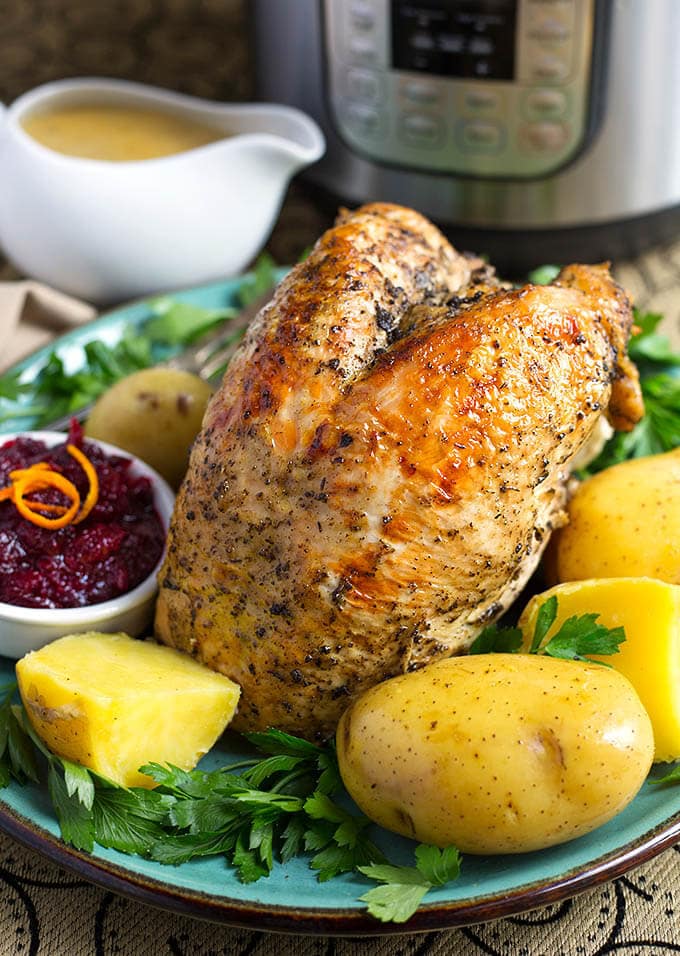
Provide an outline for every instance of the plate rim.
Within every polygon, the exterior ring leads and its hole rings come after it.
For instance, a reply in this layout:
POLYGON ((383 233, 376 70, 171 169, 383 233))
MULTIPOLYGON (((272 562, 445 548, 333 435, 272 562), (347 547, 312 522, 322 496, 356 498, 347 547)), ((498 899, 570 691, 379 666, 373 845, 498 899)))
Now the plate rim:
POLYGON ((574 867, 557 877, 525 884, 511 891, 453 901, 422 904, 405 923, 382 923, 361 910, 344 907, 295 908, 287 905, 243 901, 165 882, 129 869, 122 865, 75 849, 5 803, 0 795, 0 829, 24 845, 99 887, 166 911, 231 927, 288 934, 324 936, 382 936, 447 930, 519 915, 537 908, 569 899, 597 886, 620 877, 675 845, 680 839, 680 810, 638 837, 597 857, 585 867, 574 867))
MULTIPOLYGON (((5 802, 0 790, 0 829, 23 845, 94 884, 140 902, 182 915, 238 928, 294 934, 326 936, 382 936, 452 929, 520 914, 536 908, 565 900, 623 875, 633 868, 650 860, 680 841, 680 808, 667 818, 626 843, 601 854, 586 864, 574 867, 556 876, 525 883, 505 892, 421 905, 406 923, 381 923, 363 910, 345 907, 296 907, 236 899, 177 885, 145 875, 115 862, 77 850, 5 802)), ((195 295, 222 291, 232 296, 242 282, 253 275, 252 271, 230 278, 180 289, 163 291, 124 303, 106 311, 89 322, 71 329, 13 364, 1 374, 22 373, 61 345, 81 344, 88 340, 88 331, 96 331, 118 321, 129 322, 133 329, 143 319, 126 319, 125 313, 160 297, 195 295)), ((289 269, 277 268, 277 281, 289 269)))

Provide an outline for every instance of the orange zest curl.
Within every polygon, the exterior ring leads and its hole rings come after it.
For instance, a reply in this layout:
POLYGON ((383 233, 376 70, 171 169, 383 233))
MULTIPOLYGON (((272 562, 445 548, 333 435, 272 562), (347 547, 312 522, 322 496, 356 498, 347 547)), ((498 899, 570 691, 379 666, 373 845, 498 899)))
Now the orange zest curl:
POLYGON ((88 478, 89 486, 87 495, 80 511, 72 523, 77 524, 83 521, 87 517, 98 500, 99 490, 98 476, 96 470, 88 458, 82 451, 72 444, 67 444, 67 450, 72 457, 78 462, 88 478))
POLYGON ((11 500, 22 517, 41 527, 56 530, 72 523, 77 525, 87 517, 96 503, 99 495, 99 484, 96 470, 85 454, 73 444, 67 444, 67 451, 80 465, 87 476, 89 485, 87 494, 82 506, 79 492, 73 483, 60 473, 55 471, 45 462, 39 462, 27 468, 13 470, 8 476, 12 484, 0 490, 0 501, 11 500), (28 495, 54 487, 70 501, 68 505, 49 504, 29 499, 28 495))

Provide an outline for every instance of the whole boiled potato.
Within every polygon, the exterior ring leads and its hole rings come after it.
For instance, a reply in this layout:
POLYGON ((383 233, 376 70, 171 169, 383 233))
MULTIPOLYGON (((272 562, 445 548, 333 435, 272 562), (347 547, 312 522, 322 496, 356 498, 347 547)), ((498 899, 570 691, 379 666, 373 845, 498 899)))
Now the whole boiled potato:
POLYGON ((635 688, 651 720, 655 743, 655 761, 672 761, 680 759, 680 587, 650 578, 602 578, 563 583, 531 598, 518 622, 524 637, 525 648, 530 645, 540 608, 551 596, 557 599, 557 616, 544 641, 550 640, 568 618, 596 612, 598 623, 610 628, 623 627, 626 640, 620 645, 618 653, 599 658, 626 676, 635 688))
POLYGON ((212 393, 210 386, 197 376, 184 371, 168 368, 152 368, 136 372, 119 381, 104 393, 96 403, 85 426, 86 435, 115 445, 139 457, 162 475, 172 487, 177 488, 185 474, 190 448, 200 428, 207 403, 212 393))
POLYGON ((649 771, 654 750, 650 720, 628 679, 600 665, 521 654, 490 654, 447 659, 375 686, 350 706, 340 721, 336 735, 340 771, 347 790, 368 817, 388 829, 431 845, 455 845, 462 851, 474 854, 517 853, 547 847, 586 833, 613 817, 634 798, 649 771))
POLYGON ((604 470, 583 482, 577 489, 568 507, 569 523, 555 534, 550 544, 547 560, 547 573, 551 583, 602 577, 654 577, 673 584, 680 584, 680 448, 667 453, 630 460, 604 470))

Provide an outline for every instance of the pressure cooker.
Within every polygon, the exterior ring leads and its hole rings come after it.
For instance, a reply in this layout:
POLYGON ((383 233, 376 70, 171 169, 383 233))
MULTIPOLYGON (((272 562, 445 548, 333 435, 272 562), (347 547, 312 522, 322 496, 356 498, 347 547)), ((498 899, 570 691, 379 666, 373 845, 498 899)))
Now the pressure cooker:
POLYGON ((538 262, 632 256, 650 244, 680 235, 680 0, 255 0, 252 9, 259 95, 300 107, 317 119, 327 136, 328 152, 307 174, 324 192, 345 203, 384 200, 409 204, 444 226, 457 244, 485 252, 507 270, 520 270, 538 262))

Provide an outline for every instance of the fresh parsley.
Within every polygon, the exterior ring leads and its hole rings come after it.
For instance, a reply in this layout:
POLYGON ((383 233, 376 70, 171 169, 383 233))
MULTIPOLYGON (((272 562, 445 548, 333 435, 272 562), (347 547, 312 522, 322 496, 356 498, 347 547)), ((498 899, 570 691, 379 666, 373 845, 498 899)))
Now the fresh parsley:
MULTIPOLYGON (((556 595, 551 595, 539 608, 528 652, 568 660, 585 661, 609 667, 609 663, 593 659, 589 655, 610 655, 618 652, 620 644, 625 641, 624 627, 609 628, 597 622, 598 613, 589 613, 571 617, 563 621, 557 632, 547 641, 547 636, 557 618, 558 600, 556 595)), ((519 628, 492 625, 485 628, 471 645, 470 653, 513 653, 519 651, 524 644, 522 632, 519 628)))
POLYGON ((528 273, 528 281, 537 285, 546 285, 551 283, 557 276, 560 271, 560 266, 547 264, 538 267, 528 273))
POLYGON ((523 636, 521 631, 518 627, 510 626, 489 625, 483 629, 470 646, 468 653, 473 655, 493 653, 512 653, 517 651, 521 648, 523 641, 523 636))
POLYGON ((67 370, 57 348, 51 350, 43 366, 31 382, 22 381, 22 373, 10 372, 0 376, 0 423, 16 422, 17 429, 29 418, 35 428, 89 405, 121 378, 166 359, 221 324, 234 318, 239 312, 276 283, 277 271, 273 259, 264 253, 240 285, 235 306, 218 309, 207 309, 165 295, 148 300, 149 314, 137 329, 126 331, 116 344, 109 345, 100 340, 92 340, 83 347, 83 363, 75 373, 67 370))
POLYGON ((371 838, 369 819, 347 807, 333 744, 321 747, 277 730, 245 735, 247 742, 260 754, 212 771, 188 770, 152 763, 139 768, 156 782, 154 789, 121 787, 96 773, 53 754, 35 734, 22 707, 11 702, 17 686, 13 684, 1 689, 0 716, 0 788, 11 782, 39 781, 38 752, 47 763, 47 789, 65 842, 90 853, 96 844, 175 866, 196 858, 223 854, 242 882, 250 883, 270 874, 274 864, 304 854, 321 883, 347 872, 357 872, 380 883, 360 898, 375 918, 400 922, 409 918, 430 889, 457 878, 460 867, 459 851, 419 845, 416 849, 416 868, 391 865, 371 838))
POLYGON ((25 729, 20 716, 21 712, 11 703, 17 685, 13 683, 0 689, 0 693, 4 695, 0 704, 0 787, 6 787, 12 778, 22 785, 26 780, 39 781, 34 749, 31 745, 31 740, 25 729))
POLYGON ((375 864, 357 867, 361 873, 381 884, 359 898, 368 904, 369 912, 382 921, 400 923, 407 921, 413 914, 428 891, 458 878, 462 859, 457 849, 452 847, 442 849, 432 846, 421 844, 415 850, 416 867, 375 864))
POLYGON ((672 785, 680 783, 680 764, 676 764, 667 774, 659 778, 651 779, 648 782, 652 785, 672 785))
POLYGON ((680 446, 680 355, 674 351, 668 338, 657 331, 663 316, 657 313, 644 313, 634 310, 636 332, 631 336, 628 353, 638 367, 645 411, 644 418, 629 432, 618 432, 610 439, 596 459, 581 473, 584 477, 626 460, 665 452, 680 446))

